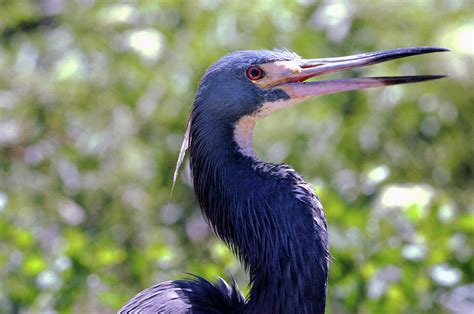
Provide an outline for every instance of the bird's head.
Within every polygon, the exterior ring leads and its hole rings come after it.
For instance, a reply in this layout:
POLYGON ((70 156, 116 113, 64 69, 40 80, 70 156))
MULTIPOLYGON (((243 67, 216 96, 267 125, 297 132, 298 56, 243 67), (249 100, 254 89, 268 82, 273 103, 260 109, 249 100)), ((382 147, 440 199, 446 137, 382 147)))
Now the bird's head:
MULTIPOLYGON (((256 120, 268 115, 279 108, 283 108, 315 96, 345 91, 374 87, 424 81, 443 77, 443 75, 355 78, 318 81, 306 81, 312 78, 321 75, 374 64, 409 56, 444 51, 449 49, 434 47, 417 47, 413 48, 402 48, 335 58, 303 59, 294 53, 280 50, 238 51, 226 55, 211 66, 202 78, 199 86, 192 115, 206 117, 205 122, 215 126, 219 124, 234 128, 234 138, 245 153, 246 146, 251 145, 251 131, 256 120)), ((253 154, 253 150, 248 147, 248 154, 253 154)))
POLYGON ((389 77, 354 78, 324 81, 305 82, 309 79, 321 75, 383 62, 398 58, 421 54, 444 51, 449 49, 434 47, 416 47, 414 48, 403 48, 367 53, 344 57, 313 59, 304 59, 292 52, 281 50, 236 51, 228 54, 216 62, 207 70, 200 83, 197 97, 204 99, 196 105, 205 106, 205 110, 218 118, 235 121, 244 116, 252 114, 265 115, 277 109, 315 96, 343 91, 398 84, 417 82, 439 78, 444 76, 436 75, 389 77))
POLYGON ((200 109, 208 113, 217 119, 225 120, 231 123, 237 121, 240 117, 253 114, 259 110, 264 103, 270 103, 282 100, 288 100, 289 96, 282 90, 273 86, 263 86, 259 83, 269 80, 267 71, 270 67, 275 66, 282 62, 290 63, 295 60, 300 60, 299 56, 293 53, 285 51, 270 51, 266 50, 254 51, 246 50, 248 51, 237 51, 228 54, 213 64, 202 77, 196 98, 195 106, 203 106, 200 109))

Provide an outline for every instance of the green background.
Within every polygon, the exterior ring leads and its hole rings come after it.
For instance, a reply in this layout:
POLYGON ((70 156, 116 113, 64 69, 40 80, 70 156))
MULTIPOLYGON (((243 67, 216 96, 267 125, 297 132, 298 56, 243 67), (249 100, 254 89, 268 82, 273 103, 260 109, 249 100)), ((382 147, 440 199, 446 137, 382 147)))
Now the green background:
POLYGON ((261 121, 255 132, 255 147, 262 160, 288 163, 313 184, 324 204, 330 230, 332 261, 329 286, 328 313, 466 313, 473 290, 473 143, 474 91, 472 79, 473 67, 474 9, 471 0, 393 1, 150 1, 46 0, 40 1, 0 0, 0 313, 111 313, 140 290, 156 282, 184 277, 186 271, 212 279, 234 275, 245 292, 248 280, 239 263, 213 235, 202 218, 193 195, 186 161, 168 206, 172 177, 197 83, 207 67, 227 52, 241 49, 288 48, 307 58, 330 57, 391 48, 428 45, 448 47, 454 51, 415 57, 339 74, 335 77, 429 74, 450 74, 450 78, 417 84, 336 94, 315 99, 261 121))

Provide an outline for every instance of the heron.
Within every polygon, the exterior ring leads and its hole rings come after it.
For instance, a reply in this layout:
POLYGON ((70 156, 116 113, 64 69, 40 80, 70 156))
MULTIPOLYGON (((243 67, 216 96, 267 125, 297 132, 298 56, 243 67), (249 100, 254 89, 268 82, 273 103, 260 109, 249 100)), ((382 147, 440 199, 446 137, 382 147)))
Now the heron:
POLYGON ((120 309, 118 313, 325 313, 330 259, 328 229, 322 205, 310 184, 289 165, 268 163, 259 159, 252 145, 253 131, 257 121, 280 109, 289 107, 313 97, 332 93, 399 84, 419 82, 442 78, 446 75, 428 75, 348 78, 325 80, 308 80, 321 75, 371 65, 403 57, 450 50, 437 47, 414 47, 393 49, 342 57, 305 59, 287 50, 248 50, 229 53, 208 68, 199 83, 177 167, 182 161, 185 149, 189 150, 190 165, 195 195, 204 216, 215 233, 239 259, 248 273, 250 280, 248 296, 244 297, 234 281, 228 283, 222 279, 212 282, 198 276, 160 283, 146 289, 135 296, 120 309))

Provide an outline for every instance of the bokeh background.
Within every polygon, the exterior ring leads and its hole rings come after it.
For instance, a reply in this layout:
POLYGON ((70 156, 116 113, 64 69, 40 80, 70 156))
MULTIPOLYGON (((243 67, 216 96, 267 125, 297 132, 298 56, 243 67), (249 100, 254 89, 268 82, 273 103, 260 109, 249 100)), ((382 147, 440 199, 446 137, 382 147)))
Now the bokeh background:
POLYGON ((305 57, 330 57, 398 47, 433 45, 452 48, 454 52, 413 57, 349 72, 341 76, 451 74, 450 78, 425 83, 345 93, 322 97, 278 113, 257 124, 254 146, 263 160, 289 163, 314 185, 324 204, 330 229, 332 258, 327 313, 468 313, 473 310, 473 240, 474 220, 473 147, 474 87, 472 79, 474 48, 474 8, 471 0, 368 1, 244 1, 200 0, 193 1, 1 0, 0 7, 0 313, 112 313, 138 291, 158 281, 183 278, 186 271, 212 279, 233 275, 246 292, 248 279, 238 262, 210 231, 196 206, 187 164, 183 167, 170 200, 173 173, 197 84, 206 67, 226 53, 237 49, 288 48, 305 57))

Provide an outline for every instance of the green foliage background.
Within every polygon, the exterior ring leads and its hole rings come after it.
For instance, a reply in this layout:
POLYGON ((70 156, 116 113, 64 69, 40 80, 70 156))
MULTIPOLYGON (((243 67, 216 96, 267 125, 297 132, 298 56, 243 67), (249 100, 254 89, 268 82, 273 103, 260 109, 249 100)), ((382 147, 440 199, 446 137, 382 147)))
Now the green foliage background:
POLYGON ((398 47, 432 45, 452 48, 454 52, 410 58, 342 74, 348 76, 427 74, 450 73, 450 78, 419 84, 338 94, 309 101, 293 109, 279 112, 259 123, 255 136, 255 146, 262 160, 290 163, 314 185, 324 204, 330 228, 333 260, 329 282, 328 313, 465 313, 469 309, 468 296, 473 293, 473 124, 474 111, 473 66, 474 8, 470 0, 380 1, 240 1, 204 0, 194 1, 2 0, 0 16, 0 313, 111 313, 140 290, 158 281, 181 278, 188 272, 212 279, 232 273, 245 291, 248 280, 239 263, 211 233, 202 218, 194 198, 187 168, 181 173, 168 208, 172 177, 188 114, 199 78, 210 64, 231 50, 281 47, 291 49, 305 57, 330 57, 398 47))

